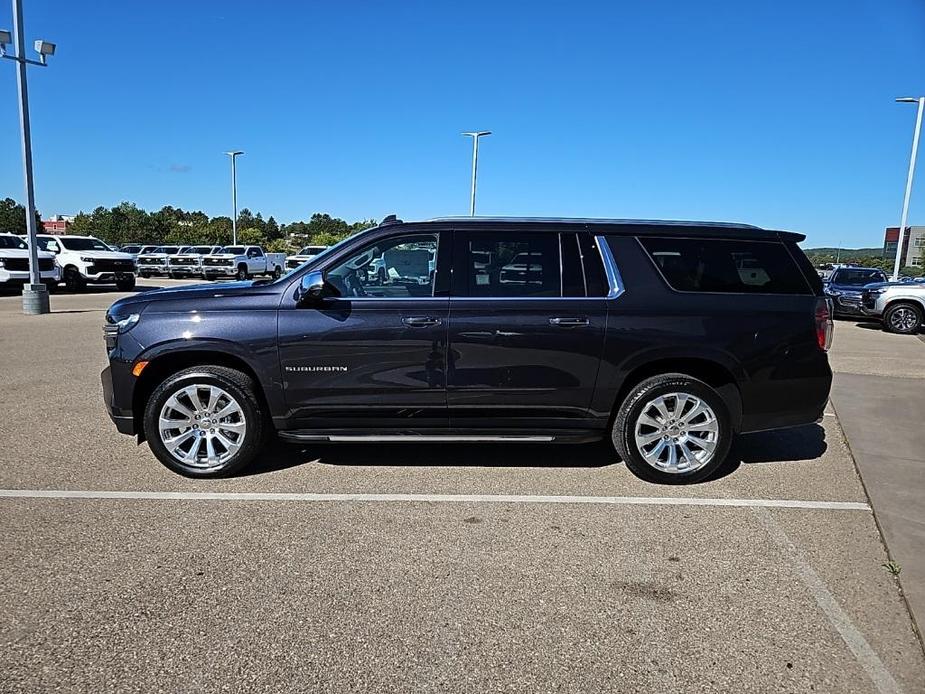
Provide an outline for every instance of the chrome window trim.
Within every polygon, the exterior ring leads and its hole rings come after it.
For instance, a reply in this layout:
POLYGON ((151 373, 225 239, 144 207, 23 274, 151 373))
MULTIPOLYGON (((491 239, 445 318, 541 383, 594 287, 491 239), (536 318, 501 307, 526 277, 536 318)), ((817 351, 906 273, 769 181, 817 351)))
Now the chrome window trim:
POLYGON ((616 299, 625 291, 622 279, 617 266, 605 237, 601 235, 595 235, 594 239, 602 259, 609 287, 609 291, 605 298, 608 299, 616 299))

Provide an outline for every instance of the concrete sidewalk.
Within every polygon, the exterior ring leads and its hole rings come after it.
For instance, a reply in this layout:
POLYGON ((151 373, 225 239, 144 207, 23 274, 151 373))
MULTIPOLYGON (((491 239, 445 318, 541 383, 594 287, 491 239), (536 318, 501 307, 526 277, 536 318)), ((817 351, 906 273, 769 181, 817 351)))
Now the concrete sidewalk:
POLYGON ((925 343, 913 337, 893 335, 843 322, 838 324, 832 355, 833 368, 836 372, 832 394, 832 401, 869 496, 891 557, 902 566, 900 581, 920 634, 925 625, 925 425, 925 343))

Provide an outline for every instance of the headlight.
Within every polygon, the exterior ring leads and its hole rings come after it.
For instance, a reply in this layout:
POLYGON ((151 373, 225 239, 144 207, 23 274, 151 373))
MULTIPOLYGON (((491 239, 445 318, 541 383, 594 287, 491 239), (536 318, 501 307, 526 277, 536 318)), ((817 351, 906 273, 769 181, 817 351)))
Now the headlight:
POLYGON ((90 264, 94 263, 94 258, 81 256, 80 259, 81 262, 90 264))
POLYGON ((825 294, 829 295, 830 296, 839 296, 842 294, 839 290, 828 288, 825 289, 825 294))
POLYGON ((6 267, 5 266, 5 259, 0 259, 0 268, 6 267))
POLYGON ((877 289, 872 289, 866 290, 869 295, 878 295, 883 293, 887 290, 884 288, 875 288, 877 289))
POLYGON ((133 328, 138 322, 140 318, 140 314, 134 313, 116 322, 112 316, 107 316, 107 322, 104 328, 104 333, 111 335, 116 334, 124 334, 133 328))

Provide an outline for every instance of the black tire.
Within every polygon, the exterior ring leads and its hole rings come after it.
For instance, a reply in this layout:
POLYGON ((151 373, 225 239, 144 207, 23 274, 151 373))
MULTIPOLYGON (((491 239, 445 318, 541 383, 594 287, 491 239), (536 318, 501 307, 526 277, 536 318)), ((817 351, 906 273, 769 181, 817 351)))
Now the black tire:
POLYGON ((226 477, 241 471, 253 461, 263 448, 268 429, 266 414, 256 393, 256 385, 248 375, 234 369, 218 366, 193 366, 170 376, 157 387, 148 399, 143 418, 145 436, 153 453, 164 466, 181 475, 196 478, 226 477), (174 394, 191 385, 203 387, 216 386, 226 392, 240 407, 246 427, 240 447, 226 460, 210 466, 205 460, 198 465, 184 463, 173 456, 161 438, 159 423, 162 408, 174 394))
POLYGON ((116 286, 119 291, 133 291, 136 285, 136 279, 133 275, 128 278, 116 279, 116 286))
POLYGON ((911 302, 899 302, 889 306, 883 316, 883 326, 886 331, 901 334, 915 334, 922 328, 923 322, 923 312, 920 306, 911 302))
POLYGON ((84 290, 86 286, 86 280, 82 277, 77 269, 73 267, 66 267, 64 273, 64 282, 66 287, 69 292, 80 292, 84 290))
POLYGON ((280 267, 276 265, 273 271, 272 276, 274 279, 279 279, 282 275, 282 271, 280 267))
MULTIPOLYGON (((612 441, 619 455, 634 474, 644 480, 664 484, 686 484, 702 481, 723 465, 728 454, 733 435, 728 409, 722 397, 711 387, 702 381, 680 373, 669 373, 648 378, 633 387, 619 407, 613 424, 612 441), (666 460, 671 453, 672 434, 680 434, 681 446, 675 446, 675 456, 682 446, 695 457, 708 448, 696 444, 701 435, 715 437, 712 441, 713 450, 707 461, 688 471, 684 470, 689 464, 679 461, 680 471, 668 472, 647 461, 636 442, 636 426, 639 419, 658 397, 683 393, 701 400, 713 413, 712 419, 707 415, 697 416, 685 426, 701 426, 710 421, 715 421, 717 431, 711 435, 701 431, 693 434, 684 430, 684 424, 670 425, 666 422, 665 432, 641 422, 647 436, 666 435, 670 444, 663 449, 666 460)), ((651 454, 661 442, 657 437, 652 443, 651 454)), ((693 412, 691 406, 685 405, 680 414, 693 412)), ((669 398, 676 408, 679 400, 669 398)))
POLYGON ((237 280, 242 281, 250 279, 248 269, 247 271, 247 266, 242 264, 238 266, 236 278, 237 280))

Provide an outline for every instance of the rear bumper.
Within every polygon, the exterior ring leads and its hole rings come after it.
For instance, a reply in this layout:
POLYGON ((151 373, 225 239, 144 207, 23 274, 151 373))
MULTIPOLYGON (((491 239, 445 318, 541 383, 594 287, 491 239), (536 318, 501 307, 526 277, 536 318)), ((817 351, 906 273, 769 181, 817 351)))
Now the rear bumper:
POLYGON ((832 373, 826 354, 818 349, 815 355, 797 359, 795 354, 787 361, 776 368, 766 379, 752 382, 742 387, 743 413, 739 433, 746 433, 798 426, 814 423, 821 417, 828 401, 832 382, 832 373))

